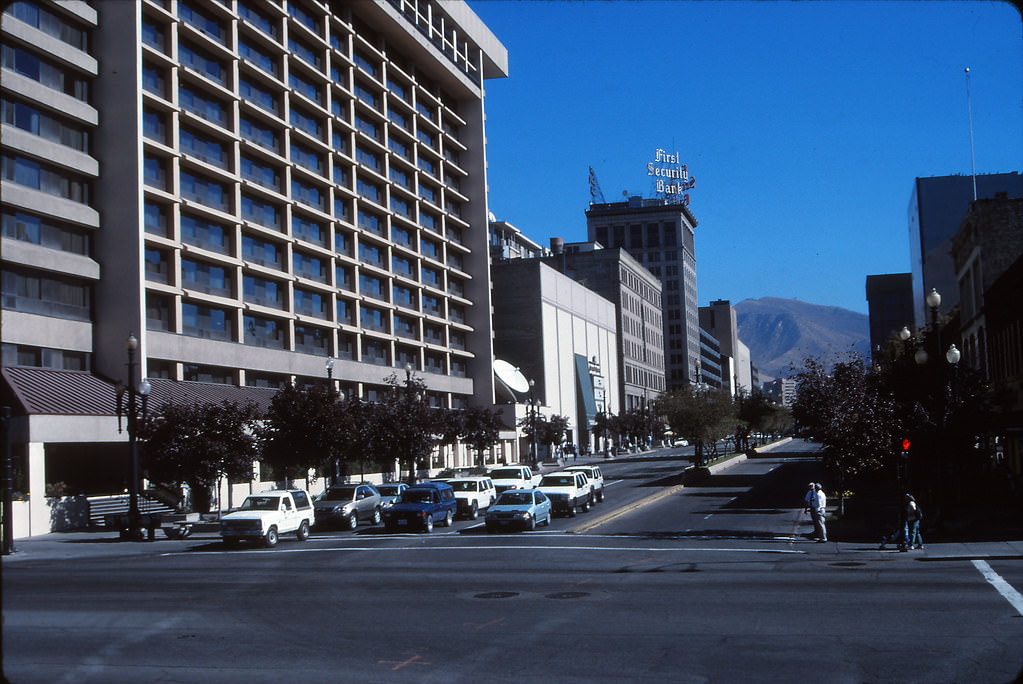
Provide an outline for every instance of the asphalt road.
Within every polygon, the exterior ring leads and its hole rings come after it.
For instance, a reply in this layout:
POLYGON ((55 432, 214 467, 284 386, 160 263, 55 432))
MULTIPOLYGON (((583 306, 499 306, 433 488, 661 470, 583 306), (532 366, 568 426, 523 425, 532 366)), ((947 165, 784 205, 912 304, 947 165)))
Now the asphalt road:
POLYGON ((1023 589, 1023 544, 935 545, 909 555, 856 544, 816 544, 802 537, 810 528, 801 513, 802 490, 819 467, 804 445, 797 445, 734 465, 693 486, 675 487, 683 463, 666 457, 601 464, 609 483, 606 502, 575 518, 557 518, 549 529, 532 533, 489 535, 474 521, 426 534, 385 535, 377 528, 317 533, 305 544, 286 539, 275 549, 226 550, 213 535, 150 543, 116 543, 101 535, 70 536, 60 541, 22 543, 18 555, 3 559, 3 669, 10 682, 577 682, 616 681, 727 682, 1010 682, 1023 666, 1023 598, 1014 606, 1012 592, 1023 589))

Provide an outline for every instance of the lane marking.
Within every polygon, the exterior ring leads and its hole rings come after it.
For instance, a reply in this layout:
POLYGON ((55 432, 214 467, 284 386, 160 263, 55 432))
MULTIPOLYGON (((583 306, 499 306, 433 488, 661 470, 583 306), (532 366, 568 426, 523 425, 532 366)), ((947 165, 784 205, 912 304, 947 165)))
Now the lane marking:
POLYGON ((771 548, 731 548, 685 547, 666 548, 662 547, 642 547, 562 546, 517 545, 493 545, 485 546, 378 547, 369 548, 363 547, 298 548, 289 549, 276 548, 272 550, 247 550, 178 552, 165 553, 161 556, 228 554, 232 555, 334 552, 357 551, 365 552, 455 550, 473 551, 492 550, 540 550, 563 551, 602 551, 663 553, 668 552, 703 552, 770 553, 793 554, 807 554, 807 551, 771 548))
POLYGON ((986 581, 992 585, 1016 610, 1023 617, 1023 596, 1013 587, 992 569, 986 561, 980 560, 973 560, 972 563, 984 577, 986 581))
POLYGON ((605 482, 605 487, 612 486, 612 485, 624 482, 624 480, 618 479, 620 480, 616 480, 609 482, 605 482))

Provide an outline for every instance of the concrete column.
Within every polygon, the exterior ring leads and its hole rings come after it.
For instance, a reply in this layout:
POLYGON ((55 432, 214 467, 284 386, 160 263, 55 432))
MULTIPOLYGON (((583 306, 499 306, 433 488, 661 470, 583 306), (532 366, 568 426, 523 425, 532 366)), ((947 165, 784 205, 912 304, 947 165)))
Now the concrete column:
POLYGON ((27 452, 26 463, 27 467, 29 498, 29 535, 49 534, 52 530, 50 511, 45 494, 46 473, 45 464, 45 444, 41 442, 30 442, 26 444, 27 452))

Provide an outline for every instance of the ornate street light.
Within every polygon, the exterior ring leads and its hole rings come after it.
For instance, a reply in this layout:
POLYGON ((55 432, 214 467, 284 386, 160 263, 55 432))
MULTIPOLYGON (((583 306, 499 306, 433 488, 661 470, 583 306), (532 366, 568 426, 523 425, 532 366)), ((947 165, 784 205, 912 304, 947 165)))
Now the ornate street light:
POLYGON ((948 363, 954 366, 958 364, 961 357, 961 353, 953 343, 949 348, 946 353, 946 359, 948 363))
POLYGON ((926 295, 925 301, 931 312, 931 319, 932 325, 937 323, 938 309, 941 302, 941 296, 935 288, 932 288, 931 292, 926 295))
POLYGON ((529 386, 530 423, 531 429, 531 466, 535 469, 538 464, 538 450, 536 429, 537 415, 537 407, 534 395, 535 380, 529 379, 529 386))
POLYGON ((903 341, 907 341, 911 338, 912 334, 908 326, 904 326, 898 333, 899 338, 903 341))
MULTIPOLYGON (((140 473, 138 447, 138 422, 140 409, 143 421, 147 412, 147 402, 151 387, 149 381, 143 378, 136 385, 135 376, 136 368, 135 353, 138 347, 138 340, 132 332, 126 341, 128 377, 127 388, 119 383, 116 388, 117 398, 118 429, 121 433, 121 424, 123 397, 127 393, 127 406, 124 414, 127 419, 130 455, 129 504, 127 530, 121 525, 120 539, 139 540, 143 539, 143 527, 139 503, 140 473)), ((149 525, 150 531, 154 527, 149 525)))

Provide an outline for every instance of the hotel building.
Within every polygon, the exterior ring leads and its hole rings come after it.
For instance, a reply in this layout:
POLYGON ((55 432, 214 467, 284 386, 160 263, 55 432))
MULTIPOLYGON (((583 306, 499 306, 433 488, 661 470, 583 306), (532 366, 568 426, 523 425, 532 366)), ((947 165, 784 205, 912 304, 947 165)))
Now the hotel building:
POLYGON ((5 394, 15 404, 14 439, 34 500, 41 501, 50 451, 81 456, 125 448, 114 417, 113 380, 125 380, 125 338, 135 332, 142 376, 152 379, 154 393, 215 385, 233 387, 241 400, 293 383, 323 382, 328 357, 342 390, 372 400, 392 370, 410 365, 427 384, 430 403, 454 408, 493 403, 483 82, 507 75, 507 51, 464 3, 423 0, 322 1, 310 0, 152 0, 104 2, 25 0, 7 6, 2 17, 3 55, 3 355, 5 394), (44 407, 46 394, 63 396, 60 406, 44 407))

